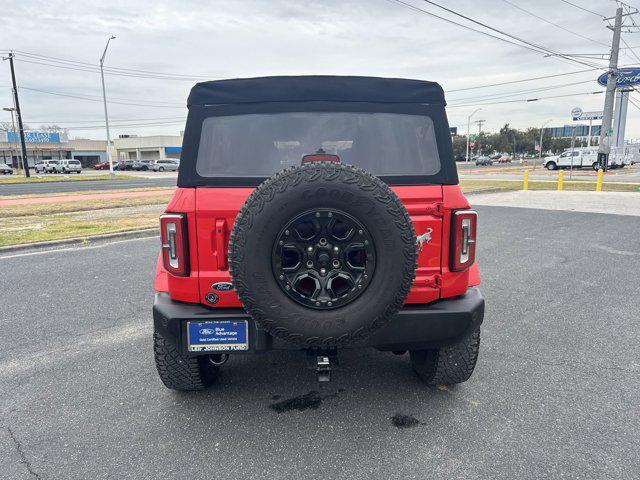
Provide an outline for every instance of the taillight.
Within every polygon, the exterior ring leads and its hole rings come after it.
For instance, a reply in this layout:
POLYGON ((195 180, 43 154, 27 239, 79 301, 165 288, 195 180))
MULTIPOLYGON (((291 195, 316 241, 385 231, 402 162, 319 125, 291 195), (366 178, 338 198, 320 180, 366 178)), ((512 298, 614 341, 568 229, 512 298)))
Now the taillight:
POLYGON ((186 214, 181 213, 161 214, 160 221, 163 265, 166 270, 176 276, 189 276, 189 262, 186 214))
POLYGON ((475 262, 476 239, 477 212, 470 210, 458 210, 453 212, 452 221, 452 237, 450 267, 451 271, 461 271, 471 266, 475 262))

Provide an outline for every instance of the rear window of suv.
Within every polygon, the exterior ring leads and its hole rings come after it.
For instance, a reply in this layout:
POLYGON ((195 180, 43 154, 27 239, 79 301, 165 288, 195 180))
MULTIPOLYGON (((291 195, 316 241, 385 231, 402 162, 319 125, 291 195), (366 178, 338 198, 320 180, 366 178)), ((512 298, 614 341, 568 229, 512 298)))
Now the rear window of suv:
POLYGON ((280 113, 211 117, 204 120, 199 146, 196 170, 201 177, 267 177, 285 168, 300 164, 303 156, 318 153, 334 154, 339 156, 342 163, 355 165, 379 176, 418 175, 434 175, 440 171, 440 163, 433 121, 429 116, 391 113, 315 112, 288 112, 280 113))

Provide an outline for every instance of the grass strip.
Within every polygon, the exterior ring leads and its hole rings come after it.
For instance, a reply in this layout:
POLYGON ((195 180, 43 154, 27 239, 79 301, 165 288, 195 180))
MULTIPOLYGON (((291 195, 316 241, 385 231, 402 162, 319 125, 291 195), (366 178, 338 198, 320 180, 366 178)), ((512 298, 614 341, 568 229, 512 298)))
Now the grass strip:
POLYGON ((158 213, 144 213, 112 218, 102 218, 88 219, 75 217, 67 214, 39 216, 0 218, 0 246, 5 246, 70 238, 84 238, 95 235, 138 230, 158 226, 158 213))
MULTIPOLYGON (((523 185, 523 180, 460 179, 460 184, 464 193, 472 193, 496 191, 510 191, 521 190, 523 185)), ((596 183, 593 181, 574 180, 570 181, 564 180, 562 189, 570 191, 595 191, 596 183)), ((603 191, 616 192, 640 192, 640 184, 615 182, 603 183, 603 191)), ((557 181, 529 180, 529 190, 557 190, 557 181)))
POLYGON ((146 197, 142 197, 101 199, 93 199, 85 203, 70 202, 39 203, 5 206, 0 208, 0 218, 30 216, 39 216, 51 214, 99 210, 122 207, 131 207, 160 204, 167 204, 173 192, 169 191, 165 194, 160 194, 146 197))
POLYGON ((14 174, 15 175, 3 175, 0 179, 0 185, 5 184, 37 183, 60 182, 87 181, 121 180, 128 180, 141 178, 136 176, 123 174, 116 174, 113 179, 108 175, 84 174, 75 174, 72 176, 61 175, 42 177, 32 176, 28 178, 23 176, 14 174))

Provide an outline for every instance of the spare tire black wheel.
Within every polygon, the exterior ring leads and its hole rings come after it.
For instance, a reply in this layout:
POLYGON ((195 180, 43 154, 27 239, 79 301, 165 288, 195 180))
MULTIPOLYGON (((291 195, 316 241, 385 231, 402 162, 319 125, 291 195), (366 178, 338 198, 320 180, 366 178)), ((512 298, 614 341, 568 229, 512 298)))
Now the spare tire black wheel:
POLYGON ((292 343, 306 347, 325 347, 355 345, 389 322, 406 300, 414 278, 417 258, 416 239, 412 223, 406 210, 394 192, 381 180, 358 168, 331 162, 312 162, 284 170, 265 181, 249 196, 234 223, 229 242, 229 267, 234 287, 246 310, 259 325, 273 335, 292 343))

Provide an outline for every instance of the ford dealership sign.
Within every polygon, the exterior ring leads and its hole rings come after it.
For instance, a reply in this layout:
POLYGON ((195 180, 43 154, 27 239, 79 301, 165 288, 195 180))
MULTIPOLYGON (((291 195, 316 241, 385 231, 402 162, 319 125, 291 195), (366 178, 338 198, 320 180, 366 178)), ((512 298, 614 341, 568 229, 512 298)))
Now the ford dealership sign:
MULTIPOLYGON (((622 68, 618 69, 618 75, 616 81, 616 85, 619 87, 632 86, 640 83, 640 67, 630 67, 626 68, 622 68)), ((599 76, 597 81, 600 85, 605 86, 607 85, 608 71, 599 76)))

